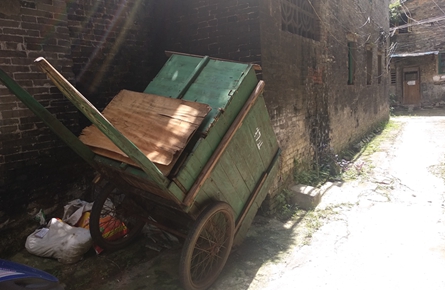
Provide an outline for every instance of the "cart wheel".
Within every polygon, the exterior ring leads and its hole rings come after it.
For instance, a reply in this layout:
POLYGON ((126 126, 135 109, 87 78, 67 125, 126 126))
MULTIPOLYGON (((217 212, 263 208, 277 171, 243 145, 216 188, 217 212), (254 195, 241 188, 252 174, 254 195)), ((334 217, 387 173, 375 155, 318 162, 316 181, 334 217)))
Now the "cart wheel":
POLYGON ((122 193, 115 190, 114 184, 108 183, 103 187, 102 191, 94 202, 91 213, 90 220, 90 231, 93 241, 100 247, 107 250, 117 250, 124 247, 134 240, 141 231, 145 223, 139 216, 137 203, 133 200, 131 195, 122 193))
POLYGON ((234 216, 232 208, 227 203, 221 202, 217 202, 207 207, 199 216, 189 233, 185 241, 181 255, 180 266, 180 276, 181 282, 185 289, 189 290, 206 289, 217 279, 225 264, 230 253, 234 237, 234 216))

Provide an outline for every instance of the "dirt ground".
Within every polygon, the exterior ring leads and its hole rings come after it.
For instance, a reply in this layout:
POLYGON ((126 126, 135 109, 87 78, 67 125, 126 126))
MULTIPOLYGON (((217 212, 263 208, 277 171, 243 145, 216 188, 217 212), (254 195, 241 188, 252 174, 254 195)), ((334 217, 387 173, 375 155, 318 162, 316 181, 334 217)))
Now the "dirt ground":
MULTIPOLYGON (((349 165, 344 181, 325 184, 327 189, 320 205, 313 211, 296 211, 289 220, 284 221, 257 216, 244 243, 233 251, 219 279, 210 289, 216 290, 237 289, 336 289, 445 289, 445 137, 445 109, 432 109, 403 112, 392 118, 387 129, 366 146, 354 163, 349 165)), ((11 259, 55 274, 69 289, 181 289, 178 281, 179 243, 158 253, 149 247, 147 238, 141 238, 129 247, 117 252, 97 256, 90 251, 83 260, 73 265, 62 265, 53 260, 35 257, 23 251, 11 259)))

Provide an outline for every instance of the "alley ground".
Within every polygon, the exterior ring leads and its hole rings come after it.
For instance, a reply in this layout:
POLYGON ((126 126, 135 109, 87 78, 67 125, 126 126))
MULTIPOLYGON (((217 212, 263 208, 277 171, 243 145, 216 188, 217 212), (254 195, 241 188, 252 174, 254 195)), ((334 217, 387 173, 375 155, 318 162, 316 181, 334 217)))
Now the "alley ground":
MULTIPOLYGON (((244 243, 232 253, 221 276, 211 289, 215 290, 232 289, 281 289, 445 289, 445 182, 445 110, 439 109, 414 111, 404 116, 393 117, 387 130, 372 141, 350 167, 345 180, 325 185, 326 192, 321 203, 314 212, 295 211, 291 219, 284 221, 257 216, 244 243)), ((47 271, 59 277, 68 289, 180 289, 177 272, 180 250, 180 244, 164 250, 159 254, 148 247, 147 238, 143 238, 127 248, 118 252, 96 256, 89 252, 82 261, 73 265, 60 265, 56 261, 34 257, 25 252, 15 255, 12 259, 47 271)))

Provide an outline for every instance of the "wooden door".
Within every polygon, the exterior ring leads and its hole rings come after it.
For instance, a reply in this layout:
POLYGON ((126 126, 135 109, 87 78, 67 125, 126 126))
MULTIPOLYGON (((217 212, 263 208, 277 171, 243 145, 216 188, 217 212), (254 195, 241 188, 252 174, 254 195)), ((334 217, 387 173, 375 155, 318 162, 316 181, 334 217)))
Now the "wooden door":
POLYGON ((420 81, 419 68, 409 68, 403 70, 403 105, 420 105, 420 81))

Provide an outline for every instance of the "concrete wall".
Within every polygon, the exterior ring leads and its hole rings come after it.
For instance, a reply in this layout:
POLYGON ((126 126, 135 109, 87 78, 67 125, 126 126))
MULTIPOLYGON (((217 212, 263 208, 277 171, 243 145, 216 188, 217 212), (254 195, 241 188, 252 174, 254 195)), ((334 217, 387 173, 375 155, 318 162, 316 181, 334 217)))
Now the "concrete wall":
MULTIPOLYGON (((103 108, 113 95, 123 88, 142 91, 152 78, 160 65, 158 60, 154 58, 155 30, 152 1, 132 0, 69 0, 2 0, 0 7, 0 67, 4 70, 44 106, 76 134, 87 123, 53 85, 51 81, 33 65, 33 60, 42 55, 52 64, 99 108, 103 108)), ((5 213, 12 214, 36 200, 44 200, 43 204, 49 205, 65 194, 67 188, 91 171, 88 166, 48 129, 42 122, 2 85, 0 85, 0 222, 5 213)))

